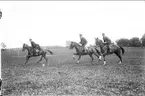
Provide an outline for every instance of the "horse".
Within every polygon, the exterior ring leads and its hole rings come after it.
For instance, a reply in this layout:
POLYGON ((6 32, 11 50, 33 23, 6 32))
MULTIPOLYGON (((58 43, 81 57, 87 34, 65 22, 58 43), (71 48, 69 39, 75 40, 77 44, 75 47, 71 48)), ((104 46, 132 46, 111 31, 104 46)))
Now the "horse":
POLYGON ((27 50, 28 51, 28 55, 26 56, 26 60, 25 65, 27 63, 31 56, 32 57, 41 56, 40 60, 36 63, 39 63, 42 59, 43 57, 46 61, 47 64, 47 62, 46 53, 49 52, 52 56, 53 52, 47 49, 46 51, 41 48, 42 49, 37 52, 34 50, 37 50, 32 47, 24 43, 22 48, 22 52, 23 51, 27 50))
POLYGON ((115 53, 119 58, 120 59, 119 64, 123 63, 122 62, 122 56, 125 52, 124 48, 116 44, 113 44, 113 43, 109 45, 110 49, 109 52, 105 53, 106 49, 107 51, 107 47, 103 42, 103 41, 98 38, 95 38, 95 42, 96 46, 100 47, 100 50, 103 56, 104 60, 104 64, 105 66, 106 62, 105 56, 108 55, 115 53), (111 53, 110 51, 111 49, 111 53))
POLYGON ((99 58, 99 62, 101 59, 101 54, 95 46, 89 46, 88 49, 85 49, 86 52, 83 52, 83 49, 81 45, 75 42, 71 41, 70 44, 69 49, 71 49, 75 48, 76 49, 76 53, 73 54, 73 59, 75 59, 75 56, 78 55, 79 57, 77 61, 77 65, 79 63, 79 59, 80 60, 82 55, 89 55, 93 62, 94 59, 92 55, 93 55, 93 54, 99 58))

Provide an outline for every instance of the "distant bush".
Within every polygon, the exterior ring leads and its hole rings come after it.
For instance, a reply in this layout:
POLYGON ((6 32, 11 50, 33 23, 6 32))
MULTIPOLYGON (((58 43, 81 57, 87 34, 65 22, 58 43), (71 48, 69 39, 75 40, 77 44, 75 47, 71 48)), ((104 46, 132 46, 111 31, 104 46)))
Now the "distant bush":
POLYGON ((145 46, 145 38, 141 40, 137 37, 134 37, 130 39, 131 40, 124 38, 122 38, 116 41, 117 44, 124 47, 138 47, 145 46), (142 42, 141 43, 141 41, 142 41, 142 42))
POLYGON ((142 43, 140 41, 138 37, 134 37, 130 39, 130 46, 133 47, 141 47, 142 45, 142 43))
POLYGON ((130 47, 130 40, 125 38, 122 38, 118 40, 117 39, 116 43, 121 46, 126 47, 130 47))
POLYGON ((143 47, 145 47, 145 34, 144 34, 141 39, 140 41, 141 41, 143 47))

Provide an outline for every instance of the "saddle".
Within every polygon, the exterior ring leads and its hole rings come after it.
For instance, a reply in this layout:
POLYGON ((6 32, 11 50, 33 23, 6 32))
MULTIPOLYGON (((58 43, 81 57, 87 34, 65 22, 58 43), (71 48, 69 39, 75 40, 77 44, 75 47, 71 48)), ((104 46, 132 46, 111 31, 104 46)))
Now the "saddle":
POLYGON ((40 50, 36 49, 37 48, 33 48, 33 55, 38 55, 40 50))
POLYGON ((82 48, 84 51, 84 53, 87 53, 88 49, 88 47, 84 47, 84 49, 82 46, 82 48))
POLYGON ((107 48, 109 47, 108 51, 111 52, 112 52, 111 48, 112 48, 114 44, 112 43, 110 44, 104 43, 107 48))
POLYGON ((87 53, 88 48, 86 47, 82 48, 84 47, 79 43, 78 43, 81 47, 83 51, 84 49, 84 53, 87 53))
POLYGON ((109 43, 109 48, 110 50, 108 51, 112 52, 112 48, 115 48, 113 47, 118 46, 113 43, 111 43, 110 45, 109 43))

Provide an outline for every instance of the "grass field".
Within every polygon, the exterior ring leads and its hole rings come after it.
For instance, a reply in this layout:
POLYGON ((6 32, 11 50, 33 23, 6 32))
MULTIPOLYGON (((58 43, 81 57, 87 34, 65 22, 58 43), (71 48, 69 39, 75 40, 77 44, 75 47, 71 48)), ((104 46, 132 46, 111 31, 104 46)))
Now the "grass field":
POLYGON ((28 53, 19 51, 19 57, 17 50, 7 51, 2 51, 2 62, 3 94, 5 96, 38 96, 63 95, 67 95, 71 96, 72 95, 103 96, 145 96, 145 49, 141 48, 125 48, 125 53, 123 56, 123 63, 118 65, 117 61, 120 59, 114 55, 106 56, 107 64, 103 66, 103 61, 99 62, 97 58, 94 55, 95 59, 91 64, 91 59, 87 56, 83 56, 80 61, 80 64, 76 64, 76 61, 73 60, 72 57, 74 50, 70 50, 66 48, 50 48, 50 50, 54 52, 54 56, 48 56, 48 61, 43 68, 42 64, 45 63, 45 60, 37 64, 36 62, 41 58, 39 57, 35 57, 30 59, 26 65, 24 64, 25 60, 24 56, 28 53))

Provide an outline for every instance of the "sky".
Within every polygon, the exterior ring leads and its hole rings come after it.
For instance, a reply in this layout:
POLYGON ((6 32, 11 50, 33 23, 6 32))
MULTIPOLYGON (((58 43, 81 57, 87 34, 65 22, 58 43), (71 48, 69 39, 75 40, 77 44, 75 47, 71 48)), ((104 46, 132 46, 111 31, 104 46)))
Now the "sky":
POLYGON ((81 33, 88 41, 88 45, 95 43, 95 39, 93 38, 98 37, 102 39, 102 33, 104 33, 113 41, 114 41, 120 38, 127 38, 129 39, 133 37, 137 37, 141 38, 145 31, 145 1, 0 1, 0 8, 3 13, 3 15, 0 21, 0 42, 4 42, 8 48, 22 47, 22 43, 26 43, 30 45, 29 40, 30 37, 34 41, 42 46, 65 46, 67 40, 72 41, 79 42, 79 34, 81 33))

